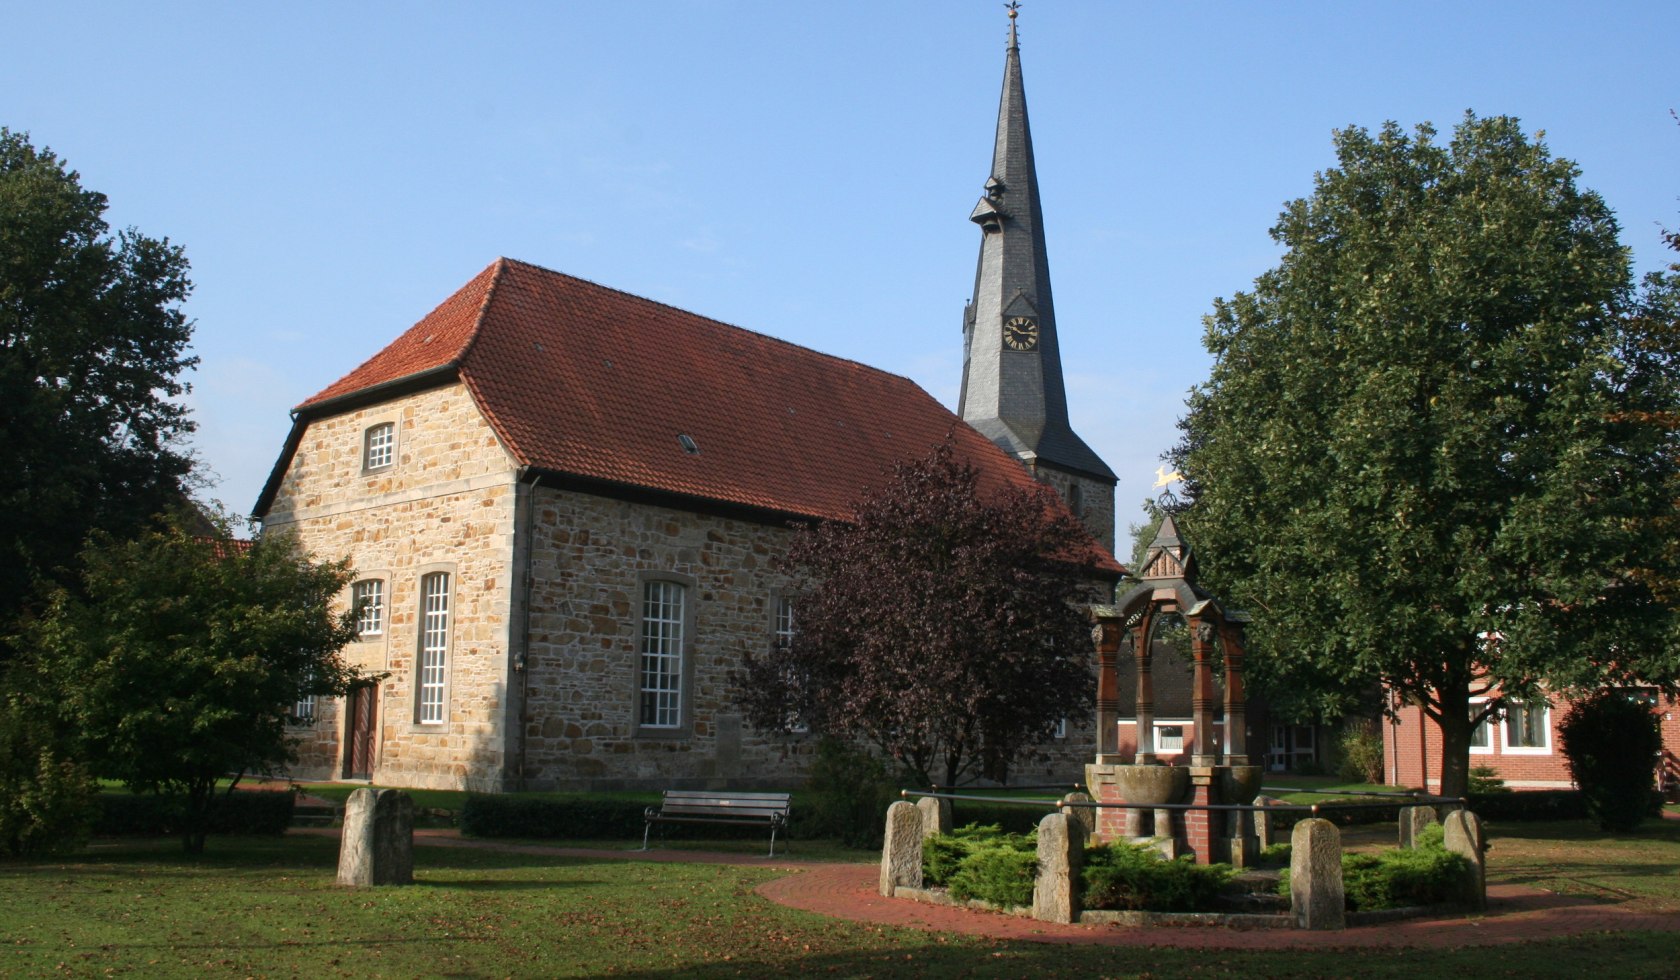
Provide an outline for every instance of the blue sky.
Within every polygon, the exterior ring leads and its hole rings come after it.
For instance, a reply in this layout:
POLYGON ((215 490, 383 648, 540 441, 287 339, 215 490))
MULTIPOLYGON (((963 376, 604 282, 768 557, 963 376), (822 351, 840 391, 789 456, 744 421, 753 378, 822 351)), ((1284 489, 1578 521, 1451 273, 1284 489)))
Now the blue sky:
MULTIPOLYGON (((0 123, 54 148, 111 202, 110 221, 182 243, 194 266, 196 450, 220 483, 209 494, 246 511, 282 447, 290 408, 360 363, 501 254, 519 258, 908 376, 954 407, 961 373, 960 309, 971 288, 979 231, 966 220, 987 174, 1008 21, 994 0, 862 4, 713 0, 626 0, 610 3, 66 3, 8 3, 0 71, 0 123)), ((1430 121, 1448 130, 1464 111, 1517 115, 1610 202, 1641 271, 1666 263, 1658 231, 1680 223, 1680 90, 1673 67, 1680 3, 1120 3, 1026 0, 1019 23, 1073 424, 1118 473, 1121 540, 1174 433, 1186 389, 1206 376, 1200 317, 1277 260, 1267 232, 1285 201, 1309 193, 1313 174, 1331 164, 1333 128, 1430 121)))

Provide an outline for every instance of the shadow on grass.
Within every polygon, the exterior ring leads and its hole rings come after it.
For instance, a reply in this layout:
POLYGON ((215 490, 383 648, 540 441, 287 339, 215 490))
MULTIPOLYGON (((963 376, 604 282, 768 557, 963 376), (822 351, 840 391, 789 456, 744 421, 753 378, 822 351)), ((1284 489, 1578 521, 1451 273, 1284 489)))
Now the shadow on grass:
MULTIPOLYGON (((673 969, 624 969, 613 974, 631 980, 675 980, 681 978, 848 976, 983 977, 1075 977, 1342 976, 1407 978, 1458 973, 1484 975, 1494 961, 1488 947, 1472 947, 1455 950, 1404 949, 1356 950, 1252 950, 1074 946, 1043 943, 999 943, 972 945, 919 944, 882 951, 802 956, 737 956, 725 962, 689 963, 673 969)), ((1616 935, 1540 941, 1498 948, 1496 972, 1502 975, 1553 976, 1574 974, 1626 977, 1671 975, 1671 965, 1680 952, 1680 934, 1629 933, 1616 935)))

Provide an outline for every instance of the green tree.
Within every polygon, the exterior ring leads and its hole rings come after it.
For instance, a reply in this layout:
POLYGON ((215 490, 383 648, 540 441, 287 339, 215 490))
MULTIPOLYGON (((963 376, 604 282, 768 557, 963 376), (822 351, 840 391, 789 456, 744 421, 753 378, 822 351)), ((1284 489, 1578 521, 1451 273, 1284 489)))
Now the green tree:
POLYGON ((1086 718, 1094 698, 1088 621, 1081 603, 1091 601, 1089 573, 1074 558, 1091 552, 1090 536, 1040 488, 983 494, 975 468, 958 460, 949 441, 925 459, 896 465, 883 489, 856 507, 853 521, 805 528, 796 534, 787 559, 799 573, 796 634, 791 644, 748 654, 734 683, 747 721, 759 730, 784 730, 796 722, 816 733, 868 744, 894 760, 915 780, 953 785, 978 773, 1001 779, 1016 756, 1051 739, 1060 718, 1086 718))
POLYGON ((81 187, 79 177, 48 149, 36 150, 25 135, 0 128, 0 388, 6 403, 6 423, 0 427, 0 628, 10 630, 38 578, 69 584, 75 557, 91 529, 126 535, 139 531, 149 517, 179 504, 191 461, 179 442, 193 427, 177 398, 189 389, 178 377, 197 362, 183 354, 192 328, 179 306, 189 293, 188 263, 180 248, 130 229, 111 237, 104 219, 106 197, 81 187))
POLYGON ((1391 122, 1375 135, 1357 127, 1336 133, 1337 166, 1317 175, 1312 195, 1287 205, 1271 235, 1288 249, 1278 265, 1207 316, 1205 344, 1216 360, 1209 380, 1193 390, 1174 461, 1190 481, 1185 526, 1201 547, 1204 584, 1255 614, 1253 666, 1263 687, 1309 692, 1333 716, 1376 682, 1389 685, 1419 705, 1443 729, 1442 786, 1449 795, 1465 792, 1472 726, 1511 697, 1636 680, 1671 686, 1678 671, 1672 616, 1637 569, 1659 559, 1648 538, 1653 520, 1673 509, 1673 435, 1640 416, 1662 406, 1673 390, 1654 367, 1671 353, 1630 344, 1631 273, 1612 215, 1597 194, 1576 187, 1577 168, 1522 132, 1516 119, 1467 115, 1444 145, 1427 124, 1409 136, 1391 122), (1497 695, 1474 713, 1470 697, 1497 695))
POLYGON ((25 655, 15 668, 34 695, 34 710, 52 714, 80 736, 79 753, 99 776, 123 781, 132 791, 174 796, 183 808, 183 844, 189 853, 201 852, 219 778, 273 770, 293 757, 287 725, 300 697, 343 694, 357 678, 338 653, 355 635, 353 612, 334 614, 331 606, 351 577, 346 563, 317 563, 299 555, 290 537, 268 534, 253 543, 236 541, 224 531, 203 536, 174 523, 125 542, 98 534, 83 556, 80 589, 59 589, 24 635, 25 655))

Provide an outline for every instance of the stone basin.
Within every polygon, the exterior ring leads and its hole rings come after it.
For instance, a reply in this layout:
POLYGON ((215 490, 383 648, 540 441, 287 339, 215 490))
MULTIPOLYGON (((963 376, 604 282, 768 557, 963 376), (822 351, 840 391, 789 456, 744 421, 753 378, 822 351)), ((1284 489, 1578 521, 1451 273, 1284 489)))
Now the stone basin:
MULTIPOLYGON (((1118 798, 1128 803, 1148 805, 1179 802, 1188 792, 1190 775, 1188 768, 1149 764, 1131 765, 1090 765, 1086 766, 1087 784, 1094 792, 1099 785, 1113 785, 1118 798)), ((1109 798, 1105 795, 1098 798, 1109 798)))
POLYGON ((1262 787, 1264 772, 1262 766, 1224 766, 1216 767, 1215 771, 1217 778, 1217 802, 1228 804, 1250 804, 1259 794, 1262 787))

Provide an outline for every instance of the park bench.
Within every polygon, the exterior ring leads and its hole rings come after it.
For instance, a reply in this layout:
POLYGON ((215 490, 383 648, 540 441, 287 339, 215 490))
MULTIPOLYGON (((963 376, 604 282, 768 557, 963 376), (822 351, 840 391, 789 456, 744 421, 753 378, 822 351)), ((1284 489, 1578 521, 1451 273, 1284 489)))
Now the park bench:
POLYGON ((710 823, 740 825, 768 825, 770 832, 770 856, 774 857, 774 846, 777 832, 787 826, 790 804, 790 793, 768 793, 665 790, 659 807, 646 807, 643 850, 647 850, 649 835, 654 823, 710 823))

